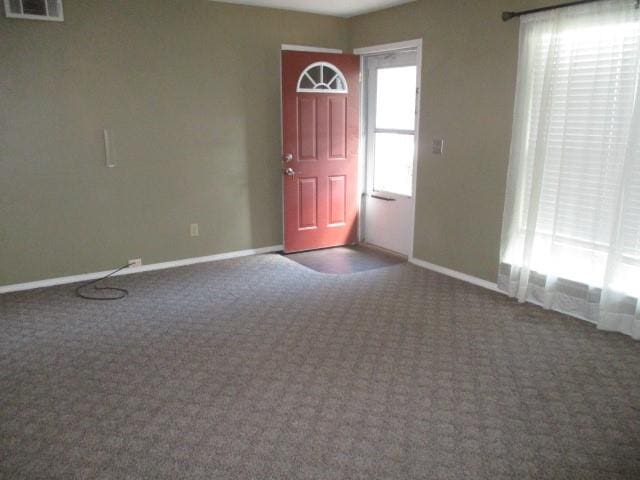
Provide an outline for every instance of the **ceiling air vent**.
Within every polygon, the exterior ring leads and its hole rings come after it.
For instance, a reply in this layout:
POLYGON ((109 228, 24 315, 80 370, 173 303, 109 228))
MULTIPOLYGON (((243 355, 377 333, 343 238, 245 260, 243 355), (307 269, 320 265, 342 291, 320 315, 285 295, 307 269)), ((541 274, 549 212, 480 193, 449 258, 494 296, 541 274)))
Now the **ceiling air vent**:
POLYGON ((39 20, 63 21, 63 15, 62 0, 4 0, 6 16, 10 18, 17 18, 39 20))

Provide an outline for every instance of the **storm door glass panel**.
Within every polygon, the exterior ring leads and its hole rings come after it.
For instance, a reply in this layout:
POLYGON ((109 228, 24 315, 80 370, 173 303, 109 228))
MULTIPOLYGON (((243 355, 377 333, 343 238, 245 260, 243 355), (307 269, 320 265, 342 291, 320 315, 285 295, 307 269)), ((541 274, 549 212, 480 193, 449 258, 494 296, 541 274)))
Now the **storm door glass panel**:
POLYGON ((407 196, 411 196, 412 192, 415 133, 416 101, 416 66, 403 66, 401 67, 378 68, 376 72, 375 118, 373 158, 373 190, 407 196))
POLYGON ((416 66, 407 66, 406 67, 384 68, 377 70, 376 115, 376 128, 385 129, 398 129, 413 130, 415 126, 416 75, 416 66))
POLYGON ((412 176, 414 153, 414 136, 408 134, 386 133, 377 133, 375 135, 375 155, 374 188, 377 191, 395 193, 400 195, 411 196, 412 188, 412 176))

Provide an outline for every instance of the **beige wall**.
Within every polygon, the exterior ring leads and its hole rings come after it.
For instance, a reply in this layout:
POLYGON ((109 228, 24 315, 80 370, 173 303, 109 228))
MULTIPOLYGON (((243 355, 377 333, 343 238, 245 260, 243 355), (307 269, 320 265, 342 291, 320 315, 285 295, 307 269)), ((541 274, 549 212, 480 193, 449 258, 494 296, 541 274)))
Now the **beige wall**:
POLYGON ((415 251, 418 258, 492 281, 496 278, 517 58, 518 21, 501 22, 499 11, 542 5, 544 0, 426 0, 347 20, 330 17, 214 3, 204 0, 64 0, 65 23, 12 20, 0 16, 0 285, 109 269, 138 256, 148 263, 281 244, 279 49, 281 42, 341 48, 358 47, 423 37, 424 49, 415 251), (112 129, 118 166, 111 170, 104 166, 102 128, 112 129), (445 138, 445 155, 430 154, 432 138, 445 138), (200 238, 189 237, 189 223, 200 223, 200 238))
POLYGON ((517 10, 549 3, 544 1, 494 0, 425 0, 355 18, 349 23, 351 48, 419 38, 423 38, 422 93, 414 255, 420 259, 494 282, 497 277, 499 243, 511 131, 511 123, 517 64, 518 34, 518 20, 502 23, 500 16, 501 10, 517 10), (441 156, 431 154, 431 143, 434 138, 445 138, 445 153, 441 156))
POLYGON ((281 244, 281 219, 279 48, 282 43, 306 44, 338 48, 347 47, 347 20, 329 17, 212 3, 206 0, 64 0, 65 23, 5 19, 0 13, 0 285, 109 269, 140 256, 147 263, 281 244), (105 168, 102 131, 106 127, 113 131, 118 167, 105 168), (189 223, 200 223, 200 237, 189 237, 189 223))

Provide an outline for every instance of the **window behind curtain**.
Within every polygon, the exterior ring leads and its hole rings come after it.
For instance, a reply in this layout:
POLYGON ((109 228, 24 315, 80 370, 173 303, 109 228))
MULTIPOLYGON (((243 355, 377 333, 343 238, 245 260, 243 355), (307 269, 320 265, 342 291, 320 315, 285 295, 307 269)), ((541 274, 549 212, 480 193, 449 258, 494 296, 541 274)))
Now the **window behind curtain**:
MULTIPOLYGON (((599 18, 589 15, 581 17, 579 11, 564 21, 548 22, 542 17, 529 20, 535 25, 523 25, 516 111, 507 201, 514 205, 505 209, 507 223, 511 221, 511 229, 503 232, 503 263, 526 267, 532 271, 599 287, 615 272, 610 280, 615 288, 637 296, 640 292, 640 150, 634 138, 638 137, 637 97, 640 62, 640 22, 630 9, 625 14, 607 13, 599 18), (619 264, 612 270, 612 257, 617 257, 619 264)), ((628 8, 632 1, 609 2, 609 4, 628 8)))

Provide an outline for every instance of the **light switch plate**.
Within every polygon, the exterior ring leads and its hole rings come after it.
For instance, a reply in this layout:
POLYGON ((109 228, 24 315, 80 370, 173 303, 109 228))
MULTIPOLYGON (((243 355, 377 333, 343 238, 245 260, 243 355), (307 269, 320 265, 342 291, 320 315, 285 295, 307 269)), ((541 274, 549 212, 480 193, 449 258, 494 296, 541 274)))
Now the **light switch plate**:
POLYGON ((437 155, 441 155, 443 152, 444 144, 444 140, 442 139, 434 139, 433 142, 432 149, 432 153, 437 155))

